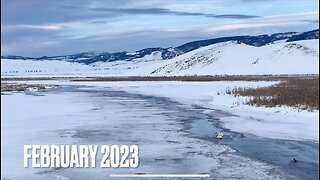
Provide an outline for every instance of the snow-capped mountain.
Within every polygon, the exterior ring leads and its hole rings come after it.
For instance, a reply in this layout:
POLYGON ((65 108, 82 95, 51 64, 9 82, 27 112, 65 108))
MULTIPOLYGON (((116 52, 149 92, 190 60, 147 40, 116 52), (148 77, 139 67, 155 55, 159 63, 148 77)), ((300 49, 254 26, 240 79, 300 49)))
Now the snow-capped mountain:
POLYGON ((16 56, 4 56, 1 60, 1 76, 153 76, 194 75, 250 75, 273 74, 319 74, 319 30, 316 30, 303 33, 285 33, 269 35, 251 36, 241 36, 220 38, 216 39, 191 42, 175 48, 151 48, 142 50, 135 52, 127 52, 108 54, 108 58, 102 53, 82 53, 77 55, 36 58, 28 58, 16 56))
POLYGON ((109 62, 122 60, 126 61, 130 61, 136 59, 144 58, 146 56, 151 55, 155 53, 161 54, 161 59, 165 60, 170 59, 191 51, 205 46, 212 45, 218 43, 230 41, 238 41, 248 45, 257 46, 257 47, 262 46, 278 41, 282 40, 290 42, 293 41, 311 39, 319 39, 319 29, 315 30, 301 33, 293 32, 280 33, 269 35, 247 36, 238 36, 224 37, 212 39, 196 41, 190 42, 177 47, 161 48, 162 47, 154 48, 148 48, 140 50, 133 52, 125 52, 127 51, 113 53, 101 52, 88 52, 70 55, 60 56, 55 56, 47 57, 47 56, 35 58, 36 57, 28 57, 8 55, 9 56, 1 56, 1 59, 38 60, 53 60, 83 63, 84 64, 90 64, 98 62, 109 62))

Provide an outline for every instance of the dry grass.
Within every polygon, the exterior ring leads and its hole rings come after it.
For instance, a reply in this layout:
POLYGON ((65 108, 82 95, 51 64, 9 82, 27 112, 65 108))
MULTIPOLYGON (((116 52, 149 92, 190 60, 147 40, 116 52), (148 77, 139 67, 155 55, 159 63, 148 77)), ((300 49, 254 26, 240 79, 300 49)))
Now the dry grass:
POLYGON ((13 77, 1 78, 2 81, 22 81, 43 80, 57 80, 80 81, 134 81, 193 81, 197 82, 216 81, 269 81, 282 80, 287 78, 296 77, 313 77, 318 75, 308 75, 232 75, 200 76, 124 76, 114 77, 110 76, 94 77, 19 77, 13 77))
MULTIPOLYGON (((25 91, 29 88, 35 88, 39 91, 43 91, 46 90, 46 86, 41 84, 27 84, 21 83, 23 84, 19 83, 15 84, 16 83, 1 83, 1 92, 13 92, 11 91, 18 92, 25 91)), ((56 85, 49 85, 52 87, 59 87, 56 85)))
MULTIPOLYGON (((313 75, 251 75, 229 76, 170 76, 172 77, 164 76, 138 76, 116 77, 44 77, 22 78, 1 78, 2 81, 16 81, 49 80, 87 81, 193 81, 197 82, 214 81, 281 81, 281 83, 270 87, 260 88, 245 88, 227 89, 225 94, 229 94, 245 96, 250 96, 251 98, 247 103, 251 105, 262 106, 260 105, 271 107, 285 105, 294 107, 298 107, 301 109, 308 109, 310 110, 319 109, 319 75, 313 75)), ((1 83, 1 91, 25 90, 26 86, 19 84, 21 85, 4 86, 1 83)))
POLYGON ((291 78, 287 77, 281 81, 281 83, 269 87, 257 88, 236 88, 231 90, 227 88, 226 93, 228 94, 232 94, 236 96, 238 95, 243 96, 247 96, 252 97, 246 103, 250 105, 272 107, 285 105, 302 109, 315 110, 319 110, 319 77, 293 77, 291 78))

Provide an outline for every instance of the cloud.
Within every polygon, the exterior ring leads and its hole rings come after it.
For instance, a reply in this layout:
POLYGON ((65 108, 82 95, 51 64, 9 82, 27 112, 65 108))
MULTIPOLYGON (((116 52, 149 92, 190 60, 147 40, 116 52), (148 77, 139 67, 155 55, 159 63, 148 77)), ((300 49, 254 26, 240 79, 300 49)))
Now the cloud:
MULTIPOLYGON (((189 32, 195 31, 199 31, 205 33, 231 32, 231 31, 236 32, 239 30, 245 30, 248 32, 259 29, 261 33, 269 31, 269 32, 273 32, 284 28, 289 30, 286 31, 296 31, 300 29, 307 29, 311 27, 315 28, 319 28, 318 21, 319 23, 319 12, 308 12, 308 13, 286 14, 288 15, 271 16, 258 18, 244 21, 245 22, 240 22, 226 23, 213 25, 195 26, 191 26, 189 29, 189 32)), ((184 31, 189 28, 187 27, 185 27, 184 31)), ((237 32, 240 33, 242 32, 237 32)))
POLYGON ((239 30, 247 30, 260 28, 263 34, 263 29, 266 30, 274 29, 275 31, 280 28, 287 28, 289 32, 297 29, 297 27, 301 26, 300 28, 307 27, 305 28, 312 27, 317 28, 319 12, 307 12, 309 13, 287 14, 289 15, 273 16, 257 18, 243 21, 216 24, 196 25, 168 26, 164 27, 158 26, 138 27, 131 27, 131 28, 114 31, 107 30, 103 32, 88 36, 79 37, 79 39, 85 38, 88 39, 101 39, 116 38, 123 37, 128 35, 141 33, 148 32, 153 32, 174 33, 195 34, 195 32, 201 33, 205 35, 222 32, 236 32, 239 30), (293 27, 291 31, 289 27, 293 27))
POLYGON ((33 29, 44 30, 48 30, 52 31, 61 30, 63 27, 64 26, 52 24, 42 25, 24 24, 26 25, 10 25, 6 27, 9 28, 24 28, 33 29))
POLYGON ((21 0, 2 0, 1 3, 1 25, 33 24, 37 25, 40 24, 56 24, 87 20, 101 18, 105 19, 109 19, 115 16, 111 14, 100 13, 92 11, 84 8, 90 6, 90 4, 95 2, 94 0, 89 2, 84 0, 76 0, 78 1, 70 0, 47 1, 39 0, 27 0, 29 1, 21 0))
POLYGON ((197 1, 183 0, 173 0, 169 1, 157 0, 68 0, 49 1, 37 0, 1 0, 1 22, 2 52, 29 56, 65 54, 87 51, 119 51, 137 49, 155 46, 173 46, 193 40, 212 38, 224 36, 290 31, 301 31, 314 29, 318 27, 319 18, 314 18, 319 13, 302 14, 279 16, 273 16, 294 13, 316 11, 316 6, 318 2, 314 0, 302 1, 295 0, 295 4, 285 0, 227 0, 223 1, 213 0, 201 0, 197 1))
POLYGON ((208 17, 223 18, 238 19, 243 19, 256 18, 260 16, 251 15, 237 14, 224 14, 222 15, 207 15, 208 17))
POLYGON ((166 15, 187 16, 199 16, 215 18, 240 19, 255 18, 260 16, 253 15, 239 14, 211 14, 207 13, 191 12, 175 11, 165 8, 111 8, 99 7, 97 8, 90 8, 90 10, 101 12, 115 13, 125 15, 166 15))

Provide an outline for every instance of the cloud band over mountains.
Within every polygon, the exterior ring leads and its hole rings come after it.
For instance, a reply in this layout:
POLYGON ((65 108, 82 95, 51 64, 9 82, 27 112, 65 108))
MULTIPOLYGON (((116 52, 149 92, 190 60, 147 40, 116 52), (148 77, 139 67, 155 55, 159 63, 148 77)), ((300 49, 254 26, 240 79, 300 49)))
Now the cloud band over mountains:
POLYGON ((201 0, 197 1, 185 0, 95 0, 89 1, 81 0, 48 1, 30 0, 1 0, 2 19, 1 23, 2 29, 2 42, 1 46, 2 54, 12 54, 34 56, 66 54, 87 51, 106 51, 110 52, 126 50, 127 51, 149 47, 161 47, 173 46, 194 40, 234 35, 270 33, 285 31, 304 31, 318 28, 318 1, 314 0, 299 1, 275 0, 264 1, 260 0, 201 0))

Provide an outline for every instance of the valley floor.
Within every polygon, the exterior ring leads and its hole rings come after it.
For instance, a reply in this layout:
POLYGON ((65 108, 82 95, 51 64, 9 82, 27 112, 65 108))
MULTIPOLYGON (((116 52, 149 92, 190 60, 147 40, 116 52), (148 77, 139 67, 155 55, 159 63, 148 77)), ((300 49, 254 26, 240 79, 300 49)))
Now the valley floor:
POLYGON ((313 111, 301 110, 286 106, 269 108, 263 107, 254 107, 245 104, 247 97, 236 97, 225 93, 227 89, 232 89, 238 87, 263 87, 276 84, 279 81, 255 82, 233 81, 221 81, 219 82, 84 82, 86 83, 80 82, 75 84, 83 84, 93 86, 108 87, 129 92, 162 97, 166 97, 182 103, 192 105, 196 104, 214 110, 216 109, 226 111, 234 115, 222 118, 221 119, 223 126, 232 130, 239 132, 257 135, 258 136, 282 139, 319 141, 319 111, 317 110, 313 111))
POLYGON ((314 179, 319 177, 318 147, 319 139, 319 110, 313 111, 300 110, 289 107, 276 107, 270 108, 249 106, 245 104, 246 97, 235 97, 225 93, 228 88, 243 87, 261 87, 268 86, 278 83, 278 81, 228 81, 206 82, 155 81, 143 82, 107 82, 47 80, 49 81, 18 81, 22 83, 43 84, 55 84, 61 86, 56 89, 31 95, 7 92, 2 95, 2 124, 4 128, 2 150, 4 150, 1 158, 2 162, 10 162, 3 169, 6 177, 16 179, 23 177, 36 178, 42 179, 44 176, 34 177, 33 173, 49 175, 56 178, 67 177, 72 177, 76 174, 83 179, 93 174, 101 179, 105 178, 105 173, 123 172, 119 170, 49 170, 45 172, 22 170, 15 164, 21 163, 22 158, 19 149, 14 149, 26 143, 82 143, 136 143, 140 144, 143 154, 142 164, 146 165, 131 172, 156 172, 185 173, 186 169, 181 167, 188 166, 187 172, 204 173, 209 173, 215 178, 275 179, 300 178, 314 179), (214 135, 215 131, 223 131, 227 137, 220 143, 215 141, 214 135), (301 163, 293 167, 291 163, 292 158, 300 159, 301 163), (270 154, 276 159, 267 159, 270 154), (164 168, 163 164, 170 165, 164 168))

